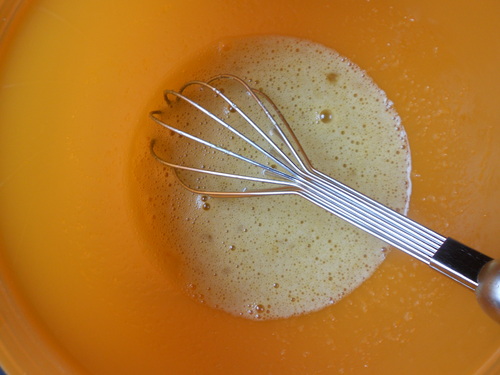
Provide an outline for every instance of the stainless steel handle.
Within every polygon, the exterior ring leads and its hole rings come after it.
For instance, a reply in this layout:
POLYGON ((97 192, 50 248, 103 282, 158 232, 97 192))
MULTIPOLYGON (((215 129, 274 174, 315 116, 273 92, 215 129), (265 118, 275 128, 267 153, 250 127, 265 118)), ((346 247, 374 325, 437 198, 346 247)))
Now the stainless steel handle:
POLYGON ((451 238, 447 238, 436 252, 431 258, 429 264, 432 268, 444 274, 458 282, 475 291, 479 303, 483 310, 495 320, 500 323, 500 262, 489 257, 451 238))

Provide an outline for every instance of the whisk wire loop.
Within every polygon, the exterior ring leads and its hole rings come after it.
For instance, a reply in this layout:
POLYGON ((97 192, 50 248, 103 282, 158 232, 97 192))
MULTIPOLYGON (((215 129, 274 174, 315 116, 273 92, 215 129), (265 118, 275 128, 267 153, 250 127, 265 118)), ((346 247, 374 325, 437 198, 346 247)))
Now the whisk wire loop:
MULTIPOLYGON (((221 75, 211 79, 206 82, 200 81, 191 81, 186 84, 177 92, 170 90, 166 90, 164 96, 173 95, 189 103, 251 146, 279 165, 283 168, 300 176, 302 171, 286 154, 262 129, 254 120, 249 116, 232 100, 212 83, 220 80, 230 80, 235 82, 242 86, 247 94, 257 103, 266 116, 283 137, 289 151, 295 156, 297 154, 284 135, 275 118, 256 94, 256 90, 248 86, 248 84, 236 76, 228 75, 221 75), (208 110, 204 107, 183 95, 184 90, 193 85, 198 85, 212 91, 218 97, 228 104, 232 110, 239 114, 253 130, 257 132, 265 141, 280 157, 280 159, 263 148, 257 143, 208 110)), ((276 106, 273 109, 279 113, 280 119, 286 122, 276 106)), ((300 162, 300 158, 295 158, 300 162)), ((266 97, 269 102, 270 98, 266 97)))

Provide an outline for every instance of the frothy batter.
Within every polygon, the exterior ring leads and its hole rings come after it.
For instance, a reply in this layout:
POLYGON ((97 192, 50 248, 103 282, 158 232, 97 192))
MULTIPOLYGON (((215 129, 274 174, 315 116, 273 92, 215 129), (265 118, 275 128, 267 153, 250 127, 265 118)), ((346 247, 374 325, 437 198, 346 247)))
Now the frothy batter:
MULTIPOLYGON (((160 247, 165 251, 157 256, 168 258, 178 272, 186 291, 200 302, 249 319, 276 319, 315 311, 338 301, 353 290, 372 274, 385 257, 385 244, 357 229, 299 197, 285 196, 239 199, 217 199, 193 194, 183 189, 170 171, 155 163, 155 173, 149 173, 146 182, 152 192, 144 207, 152 213, 150 225, 160 247)), ((361 69, 335 51, 308 41, 282 37, 252 37, 221 42, 204 53, 197 62, 183 72, 186 79, 206 79, 221 73, 229 73, 242 77, 271 97, 288 120, 316 168, 400 212, 406 213, 410 191, 410 157, 407 139, 399 118, 385 94, 361 69)), ((163 151, 178 159, 195 158, 195 154, 180 143, 163 151)), ((176 121, 192 123, 197 114, 183 109, 176 121)), ((170 135, 159 130, 157 143, 162 144, 170 135)))

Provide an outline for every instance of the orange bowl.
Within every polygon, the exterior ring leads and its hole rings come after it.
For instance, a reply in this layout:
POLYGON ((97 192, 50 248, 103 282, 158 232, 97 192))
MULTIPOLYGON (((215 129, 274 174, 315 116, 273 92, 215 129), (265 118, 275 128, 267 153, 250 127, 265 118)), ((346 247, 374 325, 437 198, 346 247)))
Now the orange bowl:
POLYGON ((499 222, 499 167, 500 113, 497 108, 500 86, 498 37, 500 4, 494 0, 480 1, 379 0, 365 1, 336 0, 235 2, 230 0, 194 1, 149 0, 140 2, 90 1, 77 3, 58 0, 8 1, 1 2, 0 92, 0 363, 8 374, 235 374, 265 373, 280 374, 498 374, 500 367, 500 327, 483 314, 469 291, 397 251, 392 251, 374 275, 342 301, 319 312, 283 320, 256 322, 234 317, 192 301, 177 285, 175 268, 159 266, 162 254, 150 251, 151 237, 141 224, 147 215, 136 202, 139 190, 134 173, 141 127, 149 126, 146 114, 171 73, 178 70, 201 49, 224 38, 260 34, 280 34, 312 40, 338 51, 365 70, 393 101, 408 134, 412 152, 413 186, 409 216, 445 235, 451 236, 493 257, 500 258, 500 241, 495 233, 499 222))

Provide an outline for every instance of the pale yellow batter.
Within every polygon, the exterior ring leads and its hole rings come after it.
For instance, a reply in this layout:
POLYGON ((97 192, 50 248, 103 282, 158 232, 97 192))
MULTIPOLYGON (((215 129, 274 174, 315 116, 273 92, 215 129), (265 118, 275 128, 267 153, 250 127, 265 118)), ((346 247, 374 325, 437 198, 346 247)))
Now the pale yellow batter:
MULTIPOLYGON (((145 149, 149 167, 140 171, 139 183, 149 192, 142 209, 153 217, 150 229, 158 236, 157 250, 160 258, 174 257, 180 262, 185 290, 199 301, 249 319, 266 319, 283 318, 320 309, 341 299, 368 278, 384 258, 385 244, 300 198, 288 196, 244 199, 220 199, 197 195, 186 191, 179 185, 173 173, 161 177, 153 171, 164 169, 160 163, 152 165, 152 158, 145 149)), ((194 79, 206 79, 223 72, 243 77, 271 97, 289 120, 310 159, 317 168, 393 208, 404 213, 408 206, 410 187, 410 157, 408 143, 398 115, 385 95, 361 69, 334 51, 311 41, 275 36, 226 40, 216 44, 197 57, 194 68, 185 68, 181 75, 194 79)), ((158 134, 157 147, 172 160, 190 166, 244 173, 252 167, 235 158, 219 160, 220 154, 193 144, 151 122, 158 134)), ((165 109, 164 122, 260 161, 260 153, 255 151, 191 106, 174 103, 172 108, 165 109)), ((245 129, 237 121, 241 116, 224 108, 228 106, 212 93, 195 88, 185 92, 238 128, 245 129)), ((230 85, 223 89, 254 121, 270 126, 263 112, 253 108, 247 94, 230 85)))

